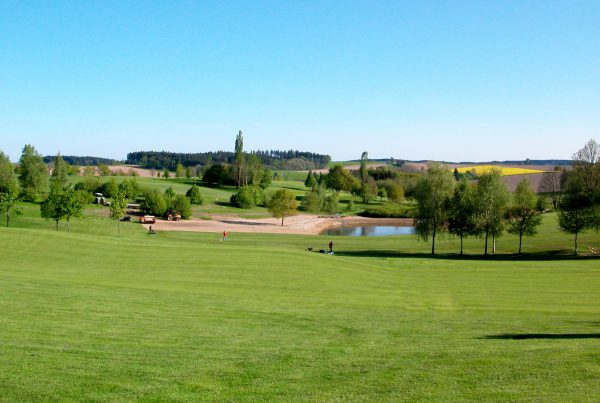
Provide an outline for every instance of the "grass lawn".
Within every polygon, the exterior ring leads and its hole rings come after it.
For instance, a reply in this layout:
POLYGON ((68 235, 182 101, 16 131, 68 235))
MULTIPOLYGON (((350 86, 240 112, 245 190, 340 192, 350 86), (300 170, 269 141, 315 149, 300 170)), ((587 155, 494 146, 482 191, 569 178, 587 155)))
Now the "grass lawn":
MULTIPOLYGON (((215 234, 179 233, 146 234, 138 224, 125 224, 122 238, 115 237, 115 225, 96 209, 89 209, 85 218, 74 220, 71 233, 53 231, 53 225, 34 216, 36 205, 26 205, 26 214, 13 220, 14 227, 0 229, 0 400, 102 400, 305 401, 490 400, 597 401, 600 390, 600 259, 571 257, 561 254, 571 247, 571 237, 557 232, 555 216, 547 215, 538 237, 527 239, 523 250, 533 253, 519 260, 509 255, 516 250, 516 238, 507 235, 498 242, 499 257, 487 259, 473 255, 483 250, 481 239, 466 242, 467 258, 455 257, 458 241, 444 238, 437 249, 443 254, 434 259, 425 255, 430 246, 409 236, 374 238, 335 237, 336 256, 304 252, 305 247, 324 248, 330 237, 234 234, 223 244, 215 234)), ((599 245, 600 235, 591 232, 581 237, 582 248, 599 245)))

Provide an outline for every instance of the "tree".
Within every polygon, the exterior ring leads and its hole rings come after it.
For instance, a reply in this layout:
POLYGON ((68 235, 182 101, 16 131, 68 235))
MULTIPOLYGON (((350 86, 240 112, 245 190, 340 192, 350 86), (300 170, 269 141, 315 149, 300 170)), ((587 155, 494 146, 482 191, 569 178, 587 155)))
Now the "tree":
POLYGON ((417 207, 415 231, 418 237, 426 241, 431 237, 432 239, 432 245, 431 254, 435 255, 435 242, 437 234, 443 231, 446 225, 447 213, 446 206, 450 197, 451 197, 455 181, 450 171, 442 165, 438 164, 430 164, 427 171, 420 179, 417 185, 415 196, 417 203, 417 207))
POLYGON ((540 213, 537 209, 537 198, 528 180, 524 178, 517 186, 516 190, 513 197, 513 202, 507 213, 508 221, 508 232, 519 236, 519 244, 518 255, 521 256, 522 250, 522 236, 534 236, 537 232, 537 228, 541 223, 542 219, 540 213))
POLYGON ((235 169, 235 181, 238 188, 246 184, 245 175, 245 158, 243 150, 243 138, 241 129, 236 137, 235 144, 235 161, 234 165, 235 169))
POLYGON ((70 185, 63 189, 61 201, 62 205, 62 209, 64 213, 64 217, 67 222, 67 231, 70 232, 70 222, 71 218, 75 217, 79 217, 82 215, 83 205, 79 196, 73 187, 70 185))
POLYGON ((64 188, 68 185, 68 181, 67 177, 69 168, 67 164, 59 153, 58 153, 54 160, 52 174, 50 178, 50 182, 51 186, 56 186, 64 188))
POLYGON ((454 235, 459 236, 460 240, 460 255, 463 256, 463 239, 468 236, 477 234, 477 227, 475 219, 475 211, 474 191, 473 187, 466 179, 462 179, 454 189, 453 196, 449 199, 448 208, 448 232, 454 235))
POLYGON ((144 192, 144 199, 141 205, 142 210, 146 213, 158 216, 162 216, 166 211, 168 207, 167 203, 162 193, 157 189, 152 189, 144 192))
POLYGON ((494 249, 495 254, 495 239, 501 235, 504 229, 504 224, 503 220, 510 196, 502 179, 500 170, 496 169, 492 170, 481 175, 475 191, 475 199, 477 214, 478 229, 484 234, 485 240, 485 245, 484 254, 488 256, 488 240, 489 236, 493 236, 494 249))
POLYGON ((124 186, 119 186, 119 189, 113 197, 111 203, 109 207, 110 211, 109 217, 112 219, 117 221, 118 236, 120 237, 120 222, 123 217, 125 213, 125 209, 127 205, 127 191, 124 186))
POLYGON ((176 167, 176 171, 175 175, 177 178, 181 178, 185 176, 185 169, 181 163, 178 163, 176 167))
POLYGON ((187 167, 185 175, 188 180, 194 176, 193 168, 191 167, 187 167))
POLYGON ((100 164, 98 167, 101 176, 107 176, 111 175, 111 171, 109 167, 105 164, 100 164))
POLYGON ((546 193, 551 198, 553 207, 556 211, 560 203, 561 196, 564 180, 564 172, 561 166, 555 166, 553 172, 547 172, 543 173, 542 178, 540 182, 539 191, 542 193, 546 193))
POLYGON ((187 219, 191 217, 192 213, 190 201, 186 196, 182 195, 177 195, 172 203, 172 210, 174 214, 179 214, 182 218, 187 219))
POLYGON ((29 201, 34 201, 47 189, 47 169, 42 157, 35 149, 32 145, 28 144, 24 146, 19 163, 19 179, 24 200, 29 201))
POLYGON ((361 184, 364 186, 366 183, 369 176, 368 169, 368 154, 366 151, 362 153, 359 173, 360 173, 361 184))
POLYGON ((351 173, 340 165, 336 165, 330 169, 327 178, 327 186, 335 191, 339 194, 340 191, 346 191, 350 192, 357 185, 357 181, 351 173))
POLYGON ((44 218, 54 220, 56 224, 56 232, 58 229, 59 221, 63 219, 66 214, 64 202, 64 195, 65 190, 59 187, 55 186, 51 188, 49 193, 46 199, 40 204, 41 216, 44 218))
POLYGON ((578 255, 578 235, 590 229, 598 226, 598 207, 594 205, 584 183, 584 179, 580 176, 575 174, 569 174, 566 182, 565 193, 561 200, 559 207, 559 228, 563 231, 574 235, 574 254, 578 255))
POLYGON ((262 189, 266 189, 270 186, 271 186, 273 178, 273 173, 270 169, 265 169, 264 171, 263 169, 261 180, 259 185, 262 189))
POLYGON ((191 203, 193 204, 197 204, 199 205, 203 203, 203 199, 198 186, 194 184, 190 189, 186 192, 186 196, 189 198, 191 203))
POLYGON ((170 177, 170 173, 168 169, 165 169, 163 175, 164 178, 167 179, 170 177))
POLYGON ((0 214, 4 214, 6 218, 6 227, 9 226, 10 217, 13 215, 21 214, 21 210, 18 206, 20 191, 19 182, 12 163, 6 155, 2 152, 0 152, 0 214))
POLYGON ((263 166, 262 161, 258 155, 252 152, 246 159, 246 177, 248 178, 247 182, 254 186, 259 186, 262 178, 263 170, 263 166))
POLYGON ((313 188, 312 187, 315 182, 315 178, 314 178, 312 170, 309 170, 309 171, 306 178, 304 183, 305 187, 309 188, 313 188))
POLYGON ((295 196, 292 192, 286 189, 279 189, 273 196, 269 202, 268 207, 268 211, 276 218, 281 218, 282 226, 284 225, 284 218, 290 216, 298 214, 297 208, 298 206, 295 196))
POLYGON ((371 201, 377 197, 378 190, 377 185, 375 181, 372 177, 368 176, 365 182, 361 185, 359 194, 363 197, 363 202, 367 204, 371 201))

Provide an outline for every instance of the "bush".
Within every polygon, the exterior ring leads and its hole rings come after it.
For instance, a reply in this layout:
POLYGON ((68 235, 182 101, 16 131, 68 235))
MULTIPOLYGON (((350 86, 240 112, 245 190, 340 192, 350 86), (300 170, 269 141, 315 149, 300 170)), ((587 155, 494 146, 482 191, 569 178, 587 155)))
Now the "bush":
POLYGON ((182 218, 187 219, 191 217, 192 213, 191 209, 190 200, 186 196, 182 195, 177 195, 173 201, 172 206, 172 211, 173 213, 181 215, 182 218))
POLYGON ((412 208, 408 207, 395 203, 390 202, 386 202, 381 205, 372 206, 368 208, 363 212, 358 215, 367 217, 382 218, 412 218, 412 208))
POLYGON ((234 206, 245 209, 249 209, 255 206, 264 206, 266 203, 266 199, 265 194, 262 188, 253 186, 244 186, 238 190, 238 192, 231 196, 230 201, 234 206))
POLYGON ((158 216, 162 216, 166 211, 168 207, 165 199, 162 193, 157 189, 152 189, 144 192, 144 200, 141 204, 141 207, 144 213, 153 215, 158 216))
POLYGON ((302 199, 300 207, 302 211, 306 211, 312 213, 318 213, 321 209, 321 204, 319 194, 315 191, 308 191, 302 199))
POLYGON ((186 193, 186 196, 191 200, 189 201, 193 204, 197 204, 199 205, 203 203, 203 199, 198 186, 194 184, 186 193))
POLYGON ((323 209, 324 211, 330 214, 334 214, 338 212, 339 210, 339 205, 338 198, 336 194, 332 194, 326 197, 323 209))
POLYGON ((397 203, 403 201, 404 197, 404 190, 402 186, 397 182, 393 180, 385 180, 380 183, 380 186, 386 190, 386 195, 388 199, 397 203))

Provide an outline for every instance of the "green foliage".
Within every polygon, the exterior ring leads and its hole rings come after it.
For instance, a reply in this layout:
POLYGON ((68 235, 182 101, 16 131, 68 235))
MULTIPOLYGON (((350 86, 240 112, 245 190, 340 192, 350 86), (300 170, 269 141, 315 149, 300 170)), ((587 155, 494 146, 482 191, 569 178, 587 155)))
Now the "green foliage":
POLYGON ((200 205, 203 203, 203 199, 200 190, 200 188, 195 184, 186 192, 186 196, 190 199, 190 203, 200 205))
POLYGON ((270 200, 268 204, 268 209, 271 214, 276 218, 282 218, 282 227, 284 224, 284 218, 290 216, 298 214, 297 207, 298 209, 298 203, 294 194, 290 191, 286 189, 279 189, 273 196, 270 200))
POLYGON ((104 164, 100 164, 98 167, 101 176, 110 176, 112 172, 108 166, 109 165, 104 164))
POLYGON ((319 194, 316 190, 310 190, 303 197, 300 205, 300 209, 312 213, 317 213, 321 211, 322 205, 322 201, 319 194))
POLYGON ((501 172, 497 169, 494 169, 481 175, 476 188, 475 197, 475 202, 477 213, 478 228, 484 234, 485 238, 484 254, 487 256, 488 252, 488 237, 491 235, 494 239, 500 237, 504 229, 504 216, 510 200, 510 196, 501 176, 501 172))
POLYGON ((359 215, 367 217, 380 218, 413 218, 412 208, 397 203, 391 202, 385 202, 380 205, 370 206, 363 211, 359 215))
POLYGON ((245 162, 246 166, 245 169, 248 183, 254 186, 260 186, 262 180, 263 174, 263 167, 262 162, 259 156, 254 153, 248 154, 245 162))
POLYGON ((174 199, 172 203, 171 211, 175 214, 179 214, 182 218, 187 219, 191 217, 192 213, 190 201, 187 196, 181 195, 177 195, 174 199))
POLYGON ((164 178, 167 179, 170 177, 170 173, 168 169, 165 169, 163 175, 164 178))
POLYGON ((237 187, 247 184, 246 168, 245 163, 245 156, 243 150, 243 137, 241 129, 235 139, 235 146, 234 173, 234 177, 235 183, 237 187))
POLYGON ((310 188, 312 188, 315 183, 315 178, 313 175, 313 174, 312 170, 309 170, 309 171, 306 178, 304 182, 305 187, 310 188))
POLYGON ((446 222, 448 213, 446 207, 452 194, 455 181, 449 170, 444 166, 437 164, 431 164, 426 172, 418 183, 415 197, 417 201, 417 206, 415 226, 415 231, 418 237, 424 240, 432 239, 432 246, 431 253, 435 255, 435 245, 436 235, 447 229, 446 222))
POLYGON ((231 196, 230 200, 231 204, 237 207, 245 209, 249 209, 258 206, 264 206, 266 202, 266 198, 263 189, 259 187, 251 186, 242 186, 236 193, 231 196))
POLYGON ((211 183, 215 184, 219 186, 223 184, 229 182, 230 178, 231 171, 221 164, 215 164, 208 167, 205 171, 202 178, 203 182, 207 183, 211 183))
POLYGON ((537 199, 533 190, 528 180, 524 178, 517 186, 516 190, 513 197, 513 201, 511 207, 507 210, 508 232, 519 236, 519 245, 518 254, 521 255, 522 249, 522 236, 534 236, 537 232, 537 228, 541 223, 541 216, 537 206, 537 199))
POLYGON ((120 237, 120 221, 124 216, 127 203, 126 191, 127 186, 119 186, 119 189, 113 197, 111 203, 109 207, 110 211, 109 217, 112 219, 117 221, 118 235, 120 237))
POLYGON ((378 189, 377 185, 374 179, 370 176, 366 178, 364 183, 360 187, 359 193, 362 198, 364 203, 367 204, 373 200, 377 197, 378 189))
POLYGON ((21 210, 18 205, 20 194, 20 188, 18 179, 13 165, 7 156, 2 152, 0 152, 0 214, 6 216, 6 227, 9 227, 10 216, 21 214, 21 210))
POLYGON ((24 146, 19 163, 19 178, 23 199, 27 201, 35 201, 47 188, 47 183, 48 179, 47 168, 43 161, 42 156, 37 152, 33 146, 28 144, 24 146))
POLYGON ((335 165, 334 167, 330 168, 326 183, 328 188, 332 189, 338 193, 341 191, 351 192, 353 188, 357 187, 358 181, 350 172, 340 165, 335 165))
POLYGON ((463 241, 465 237, 478 234, 479 230, 477 226, 476 215, 477 213, 475 200, 474 187, 465 179, 461 179, 454 189, 452 197, 448 201, 447 209, 448 211, 448 232, 460 238, 460 254, 463 255, 463 241))
POLYGON ((366 151, 362 153, 361 158, 359 174, 360 174, 361 184, 364 186, 367 182, 368 177, 369 179, 368 164, 368 154, 366 151))
POLYGON ((141 208, 144 213, 157 216, 163 216, 167 210, 168 205, 162 193, 157 189, 146 190, 143 194, 144 199, 141 204, 141 208))
POLYGON ((178 163, 176 167, 176 170, 175 175, 177 178, 181 178, 185 176, 185 169, 181 163, 178 163))
POLYGON ((106 182, 101 186, 100 191, 105 197, 113 197, 117 194, 118 190, 118 186, 117 181, 114 179, 116 178, 112 178, 106 182))
POLYGON ((385 189, 385 197, 394 202, 399 203, 404 200, 404 190, 400 183, 396 180, 387 179, 389 180, 380 181, 378 184, 381 188, 385 189))
POLYGON ((42 217, 48 219, 54 220, 56 223, 56 229, 58 232, 58 227, 59 221, 66 219, 69 232, 70 230, 70 218, 82 216, 83 205, 75 189, 70 186, 63 188, 57 185, 53 185, 45 201, 41 203, 40 208, 42 217))
POLYGON ((383 187, 378 187, 377 195, 380 199, 380 201, 383 201, 383 199, 387 198, 387 190, 382 186, 383 187))
POLYGON ((337 195, 338 194, 333 193, 325 197, 324 203, 322 209, 322 210, 328 213, 329 214, 334 214, 338 213, 340 209, 339 206, 339 199, 337 195))
POLYGON ((66 187, 68 183, 68 179, 67 177, 69 168, 67 163, 63 159, 59 152, 53 162, 52 174, 50 178, 50 182, 51 186, 57 186, 62 188, 66 187))
POLYGON ((194 176, 193 168, 191 167, 187 167, 186 170, 186 175, 185 173, 186 178, 190 179, 191 178, 194 176))
POLYGON ((266 169, 262 171, 262 175, 259 186, 263 189, 266 189, 271 186, 273 179, 274 175, 273 171, 269 170, 270 169, 266 169))
POLYGON ((164 193, 165 200, 168 202, 173 199, 177 196, 177 194, 172 186, 171 186, 167 188, 164 193))

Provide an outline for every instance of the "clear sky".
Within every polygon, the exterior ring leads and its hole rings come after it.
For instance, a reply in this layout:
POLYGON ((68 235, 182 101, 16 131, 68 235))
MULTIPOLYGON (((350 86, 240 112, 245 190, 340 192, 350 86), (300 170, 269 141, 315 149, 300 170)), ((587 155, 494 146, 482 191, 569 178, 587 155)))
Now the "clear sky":
POLYGON ((232 150, 238 129, 244 132, 246 149, 296 149, 327 153, 337 160, 359 158, 363 150, 374 158, 438 159, 457 161, 538 158, 568 158, 590 138, 600 139, 600 1, 312 1, 43 1, 5 0, 0 2, 0 149, 16 160, 24 143, 32 143, 43 155, 56 153, 124 158, 128 151, 163 150, 186 152, 232 150))

